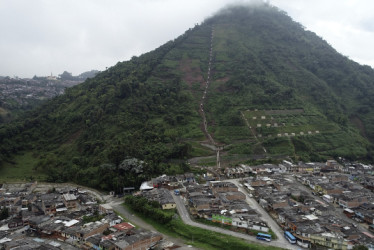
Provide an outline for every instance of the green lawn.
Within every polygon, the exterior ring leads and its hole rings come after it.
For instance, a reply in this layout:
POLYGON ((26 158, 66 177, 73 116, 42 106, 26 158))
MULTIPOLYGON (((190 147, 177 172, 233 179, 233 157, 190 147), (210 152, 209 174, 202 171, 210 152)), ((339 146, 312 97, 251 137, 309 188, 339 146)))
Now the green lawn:
POLYGON ((29 151, 28 153, 20 154, 14 157, 14 162, 12 163, 7 162, 3 164, 0 168, 0 182, 28 181, 35 180, 45 180, 46 176, 41 170, 33 170, 36 160, 29 151))

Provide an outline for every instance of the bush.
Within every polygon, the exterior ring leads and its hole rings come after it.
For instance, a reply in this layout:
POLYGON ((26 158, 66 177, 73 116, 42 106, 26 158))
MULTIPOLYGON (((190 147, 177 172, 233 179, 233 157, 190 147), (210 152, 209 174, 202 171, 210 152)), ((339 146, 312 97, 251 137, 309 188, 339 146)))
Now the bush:
POLYGON ((161 209, 160 208, 160 204, 156 201, 148 201, 146 198, 137 196, 127 196, 125 199, 125 203, 129 205, 131 209, 144 215, 160 223, 165 224, 171 221, 173 216, 173 214, 169 213, 166 212, 161 209))

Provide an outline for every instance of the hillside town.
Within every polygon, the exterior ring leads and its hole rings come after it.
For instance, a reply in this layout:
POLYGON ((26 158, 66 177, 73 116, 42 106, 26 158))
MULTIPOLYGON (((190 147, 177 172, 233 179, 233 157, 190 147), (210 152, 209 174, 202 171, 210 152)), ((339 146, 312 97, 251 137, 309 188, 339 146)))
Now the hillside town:
MULTIPOLYGON (((339 163, 333 159, 323 163, 294 163, 287 161, 277 164, 267 164, 252 166, 242 164, 235 167, 225 168, 218 171, 210 171, 202 175, 189 173, 172 176, 163 175, 144 182, 137 191, 134 187, 123 187, 123 194, 141 196, 160 204, 160 209, 177 209, 183 219, 183 210, 200 223, 205 220, 218 225, 222 224, 227 229, 255 239, 258 234, 270 235, 275 244, 285 244, 285 248, 293 249, 294 245, 303 248, 350 249, 358 245, 364 245, 370 249, 374 248, 374 185, 373 166, 359 163, 352 163, 342 159, 339 163), (294 242, 282 235, 286 231, 292 234, 294 242)), ((109 203, 105 203, 93 192, 83 188, 64 185, 56 187, 52 185, 40 189, 36 182, 24 184, 2 184, 0 191, 0 203, 2 219, 0 223, 0 248, 8 249, 144 249, 157 246, 162 240, 162 234, 141 229, 114 212, 113 206, 109 203)))
POLYGON ((25 78, 11 78, 7 77, 0 80, 0 91, 1 89, 0 99, 4 102, 10 99, 16 102, 21 105, 27 104, 27 100, 37 99, 38 100, 49 99, 57 95, 63 94, 65 88, 73 86, 82 82, 83 81, 60 80, 53 76, 49 76, 47 77, 35 77, 31 79, 25 78))
POLYGON ((10 112, 14 110, 23 109, 29 109, 33 107, 41 101, 47 100, 64 93, 65 89, 81 83, 89 77, 94 77, 99 71, 93 70, 81 74, 78 76, 72 76, 71 73, 67 72, 66 71, 58 76, 54 76, 52 73, 48 76, 34 76, 33 78, 5 77, 0 77, 0 108, 1 108, 10 112))
POLYGON ((0 198, 1 216, 8 217, 0 221, 0 249, 124 249, 145 249, 155 245, 162 239, 162 234, 138 228, 120 216, 115 214, 111 205, 104 203, 92 192, 72 186, 64 186, 55 188, 49 185, 50 189, 40 189, 37 182, 24 184, 4 184, 0 189, 0 198))
POLYGON ((332 160, 322 163, 302 163, 294 164, 288 161, 284 161, 279 165, 267 164, 255 166, 242 165, 232 168, 225 168, 219 173, 210 170, 206 175, 200 177, 200 185, 195 177, 189 174, 178 176, 162 176, 145 183, 141 186, 142 195, 149 199, 159 201, 163 209, 175 208, 176 204, 167 190, 174 190, 174 194, 182 199, 191 216, 195 218, 202 218, 212 222, 225 224, 231 226, 231 230, 240 231, 246 234, 254 235, 259 232, 264 233, 275 232, 279 238, 284 236, 276 233, 277 229, 271 227, 268 219, 263 216, 262 210, 268 214, 280 230, 290 232, 295 238, 295 244, 304 248, 310 248, 323 247, 333 249, 351 249, 356 245, 364 245, 370 249, 374 248, 374 196, 373 191, 374 185, 373 166, 359 163, 351 163, 342 159, 342 163, 332 160))

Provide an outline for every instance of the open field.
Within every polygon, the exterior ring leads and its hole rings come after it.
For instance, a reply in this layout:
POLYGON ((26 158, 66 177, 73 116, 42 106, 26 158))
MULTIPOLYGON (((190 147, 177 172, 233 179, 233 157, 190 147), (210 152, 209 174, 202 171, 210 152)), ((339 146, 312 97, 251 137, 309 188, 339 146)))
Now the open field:
POLYGON ((292 109, 290 110, 259 110, 249 111, 251 110, 242 111, 249 124, 255 130, 257 137, 266 137, 299 136, 314 135, 322 133, 333 133, 338 131, 340 129, 336 125, 330 122, 324 117, 318 114, 304 112, 302 109, 292 109))
POLYGON ((46 176, 43 171, 38 169, 36 171, 34 168, 35 163, 35 159, 29 151, 28 153, 22 154, 17 155, 14 159, 14 163, 10 163, 8 162, 3 165, 0 169, 0 182, 9 182, 20 181, 41 180, 45 180, 46 176))

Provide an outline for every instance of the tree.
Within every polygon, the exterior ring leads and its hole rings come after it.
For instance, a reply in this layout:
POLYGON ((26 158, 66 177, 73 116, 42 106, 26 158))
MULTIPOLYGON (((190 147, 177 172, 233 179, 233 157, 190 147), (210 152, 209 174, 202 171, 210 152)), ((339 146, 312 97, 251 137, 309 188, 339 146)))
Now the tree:
POLYGON ((363 245, 357 245, 353 247, 353 250, 368 250, 368 247, 367 247, 363 245))
POLYGON ((4 207, 0 212, 0 220, 3 220, 9 217, 9 212, 8 208, 4 207))
POLYGON ((73 74, 66 71, 63 72, 63 73, 59 75, 59 78, 62 80, 76 80, 74 79, 76 78, 71 75, 73 74))

